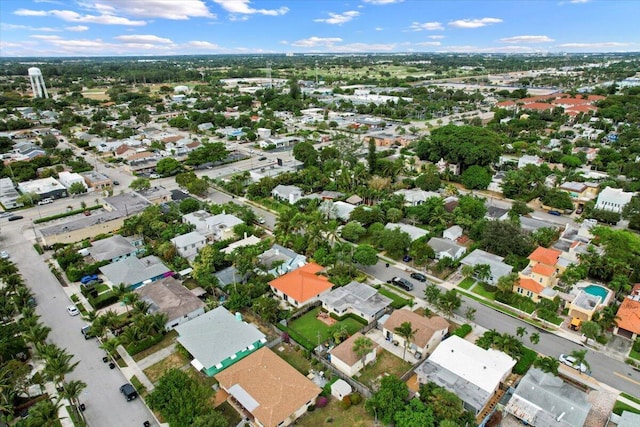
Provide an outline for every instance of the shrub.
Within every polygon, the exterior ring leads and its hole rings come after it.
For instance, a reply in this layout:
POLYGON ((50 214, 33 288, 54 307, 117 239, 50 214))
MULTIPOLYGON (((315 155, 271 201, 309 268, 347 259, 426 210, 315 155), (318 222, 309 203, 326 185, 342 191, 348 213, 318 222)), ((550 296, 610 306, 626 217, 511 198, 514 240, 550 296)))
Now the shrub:
POLYGON ((495 292, 497 291, 497 287, 492 285, 485 282, 481 282, 481 285, 484 290, 488 292, 495 292))
POLYGON ((513 373, 520 375, 524 375, 526 373, 537 357, 537 353, 535 351, 528 348, 524 347, 522 351, 522 354, 513 369, 513 373))
POLYGON ((471 334, 472 329, 471 325, 467 324, 463 324, 455 330, 454 330, 452 334, 457 336, 461 338, 465 338, 470 332, 471 334))
POLYGON ((308 408, 308 412, 312 412, 316 409, 315 405, 310 405, 308 408))
POLYGON ((150 336, 142 340, 129 344, 126 348, 127 352, 132 356, 145 350, 160 342, 164 336, 163 334, 159 334, 154 336, 150 336))
POLYGON ((326 407, 329 401, 329 399, 328 398, 324 396, 321 396, 317 398, 316 402, 316 406, 317 408, 321 408, 326 407))
POLYGON ((362 402, 362 398, 361 394, 356 392, 357 393, 352 393, 350 396, 351 402, 353 405, 357 405, 361 403, 362 402))
POLYGON ((604 335, 600 335, 596 337, 596 342, 600 343, 598 344, 606 345, 608 341, 607 337, 604 335))
POLYGON ((89 302, 94 309, 95 310, 106 307, 115 303, 119 301, 119 298, 111 292, 107 292, 100 295, 96 298, 89 298, 89 302))
POLYGON ((341 407, 345 410, 349 409, 351 406, 351 400, 349 396, 349 395, 345 396, 344 396, 341 402, 341 407))

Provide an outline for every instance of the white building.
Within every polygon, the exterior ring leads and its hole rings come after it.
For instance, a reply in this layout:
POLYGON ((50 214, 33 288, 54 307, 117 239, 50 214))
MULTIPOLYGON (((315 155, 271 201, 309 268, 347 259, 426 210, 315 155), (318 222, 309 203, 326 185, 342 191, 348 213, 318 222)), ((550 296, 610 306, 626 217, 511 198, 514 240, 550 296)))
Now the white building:
POLYGON ((595 209, 599 209, 609 211, 620 213, 623 209, 631 200, 635 193, 625 192, 622 189, 618 189, 607 187, 599 193, 595 207, 595 209))
POLYGON ((206 237, 201 234, 197 231, 192 232, 177 236, 170 240, 177 250, 179 255, 189 260, 195 257, 201 248, 202 249, 206 244, 206 237))
POLYGON ((77 173, 70 173, 72 172, 62 171, 64 172, 59 172, 58 176, 58 180, 65 188, 69 189, 73 184, 78 183, 82 185, 87 190, 87 186, 84 177, 77 173))

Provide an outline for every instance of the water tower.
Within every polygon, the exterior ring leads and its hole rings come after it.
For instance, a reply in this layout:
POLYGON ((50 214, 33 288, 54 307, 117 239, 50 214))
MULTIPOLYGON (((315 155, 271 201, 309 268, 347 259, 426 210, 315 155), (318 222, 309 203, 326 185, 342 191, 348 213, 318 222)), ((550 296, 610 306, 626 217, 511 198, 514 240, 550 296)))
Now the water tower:
POLYGON ((48 93, 44 81, 41 70, 35 67, 33 67, 28 69, 28 73, 34 97, 37 98, 48 98, 48 93))

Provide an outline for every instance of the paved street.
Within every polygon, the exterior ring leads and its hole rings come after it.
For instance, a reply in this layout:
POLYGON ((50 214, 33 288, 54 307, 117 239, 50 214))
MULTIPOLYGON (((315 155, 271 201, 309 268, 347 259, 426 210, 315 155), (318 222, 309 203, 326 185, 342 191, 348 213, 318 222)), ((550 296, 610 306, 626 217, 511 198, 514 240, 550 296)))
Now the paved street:
POLYGON ((127 402, 121 394, 118 388, 127 381, 118 369, 111 370, 101 361, 105 351, 99 349, 96 339, 85 340, 80 331, 84 323, 80 316, 70 317, 65 309, 71 302, 41 257, 35 252, 29 239, 33 239, 29 224, 25 227, 25 220, 10 223, 4 222, 0 236, 0 244, 10 253, 12 261, 17 264, 26 282, 35 295, 38 303, 36 310, 44 323, 52 328, 49 339, 75 356, 74 361, 80 361, 73 373, 68 376, 68 380, 77 379, 87 382, 87 387, 80 396, 80 402, 86 405, 85 417, 91 427, 134 426, 141 426, 145 420, 153 420, 152 416, 141 400, 127 402))

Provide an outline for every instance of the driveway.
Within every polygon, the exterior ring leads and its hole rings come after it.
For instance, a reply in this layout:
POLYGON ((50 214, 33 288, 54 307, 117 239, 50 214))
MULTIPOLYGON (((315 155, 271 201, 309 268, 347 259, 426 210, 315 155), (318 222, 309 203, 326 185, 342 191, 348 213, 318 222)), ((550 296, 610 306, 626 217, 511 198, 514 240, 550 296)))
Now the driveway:
POLYGON ((72 360, 80 362, 72 374, 68 375, 68 380, 83 380, 88 386, 80 395, 80 402, 86 405, 85 416, 89 425, 93 427, 132 426, 141 426, 145 420, 155 419, 140 399, 128 402, 123 398, 118 388, 127 381, 118 369, 111 370, 102 361, 105 352, 99 348, 96 340, 85 340, 79 329, 85 324, 80 316, 70 317, 65 308, 72 303, 43 260, 35 251, 25 235, 32 239, 33 234, 29 227, 22 228, 20 224, 3 225, 1 238, 2 246, 10 252, 12 261, 18 266, 26 284, 31 288, 38 302, 36 311, 42 322, 52 328, 48 340, 67 350, 76 357, 72 360))

